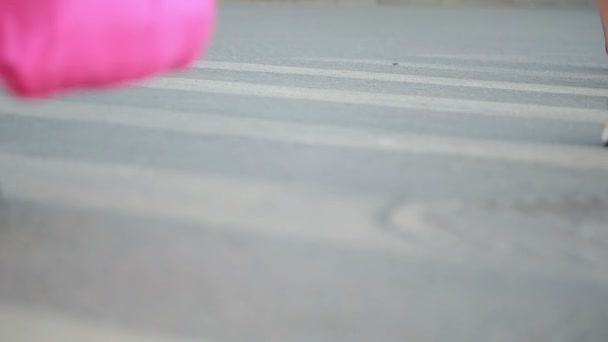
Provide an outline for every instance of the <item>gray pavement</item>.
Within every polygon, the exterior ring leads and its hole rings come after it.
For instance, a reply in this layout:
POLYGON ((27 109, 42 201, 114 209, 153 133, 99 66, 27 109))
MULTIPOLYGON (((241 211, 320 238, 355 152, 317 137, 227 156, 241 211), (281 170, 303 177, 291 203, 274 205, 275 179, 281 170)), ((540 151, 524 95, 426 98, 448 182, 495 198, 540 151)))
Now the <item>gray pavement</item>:
POLYGON ((2 97, 0 114, 0 341, 608 341, 608 152, 599 144, 604 121, 608 121, 608 64, 597 14, 588 9, 532 9, 309 7, 223 5, 213 48, 194 68, 132 87, 97 93, 81 93, 33 104, 2 97))

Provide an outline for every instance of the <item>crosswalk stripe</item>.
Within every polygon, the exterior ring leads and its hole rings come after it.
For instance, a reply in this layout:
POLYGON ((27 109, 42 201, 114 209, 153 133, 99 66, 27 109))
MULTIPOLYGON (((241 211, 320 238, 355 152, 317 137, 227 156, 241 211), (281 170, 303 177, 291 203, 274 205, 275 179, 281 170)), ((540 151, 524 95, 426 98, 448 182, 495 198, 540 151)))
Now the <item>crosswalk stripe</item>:
MULTIPOLYGON (((0 182, 4 198, 99 211, 107 215, 122 214, 194 224, 205 230, 218 230, 267 238, 271 237, 363 252, 367 251, 389 253, 393 255, 457 262, 453 254, 445 251, 428 255, 428 245, 419 241, 433 238, 439 228, 424 212, 434 205, 446 205, 444 201, 426 203, 404 202, 392 209, 387 207, 385 199, 370 196, 360 197, 340 196, 320 190, 291 185, 281 185, 250 180, 145 169, 121 165, 91 164, 74 161, 25 157, 0 152, 0 182), (397 229, 407 229, 408 239, 395 238, 381 214, 387 213, 389 222, 398 225, 397 229)), ((533 270, 535 274, 552 274, 555 270, 550 267, 508 266, 512 270, 533 270)), ((7 322, 0 305, 0 338, 19 330, 2 330, 2 321, 7 322)), ((589 274, 571 272, 569 276, 589 278, 589 274)), ((36 321, 26 316, 21 324, 36 324, 36 321)), ((74 341, 97 341, 87 338, 74 341)), ((106 339, 110 342, 123 339, 106 339)), ((487 267, 481 263, 478 267, 487 267)), ((600 276, 596 279, 606 280, 600 276)))
MULTIPOLYGON (((80 342, 84 341, 91 342, 178 342, 194 341, 180 338, 162 337, 117 329, 98 324, 80 319, 68 317, 55 313, 44 312, 40 310, 26 309, 11 305, 0 305, 0 341, 20 342, 43 341, 80 342)), ((198 339, 195 341, 208 341, 198 339)))
POLYGON ((608 117, 608 111, 602 110, 512 103, 458 99, 391 94, 341 90, 267 85, 239 82, 233 82, 179 78, 161 78, 143 83, 139 86, 155 89, 187 91, 191 92, 288 99, 376 106, 381 107, 410 109, 459 113, 480 115, 565 120, 574 122, 603 123, 608 117))
POLYGON ((608 89, 540 84, 480 80, 440 77, 385 73, 343 70, 337 70, 297 67, 241 63, 205 61, 196 63, 195 68, 246 72, 269 73, 287 75, 319 76, 324 77, 373 81, 409 83, 435 85, 441 86, 464 87, 499 90, 504 90, 567 95, 575 95, 599 97, 608 97, 608 89))
POLYGON ((12 115, 57 120, 115 124, 144 129, 153 129, 201 134, 236 136, 269 141, 390 151, 394 151, 418 154, 444 156, 545 165, 577 169, 608 170, 608 155, 600 149, 560 145, 531 144, 413 134, 391 133, 383 131, 368 131, 349 128, 333 127, 295 123, 276 122, 251 118, 233 118, 207 114, 132 107, 52 102, 48 102, 40 105, 29 105, 5 101, 0 104, 0 115, 12 115))
MULTIPOLYGON (((507 55, 503 54, 499 55, 469 54, 456 54, 435 53, 431 54, 419 54, 412 57, 440 60, 447 60, 461 62, 482 62, 503 63, 512 65, 543 66, 547 66, 561 68, 599 69, 604 69, 608 66, 606 63, 588 62, 576 62, 560 61, 555 59, 555 55, 542 57, 525 55, 507 55)), ((581 54, 566 56, 570 59, 580 59, 581 54)), ((603 58, 605 56, 599 55, 603 58)))
POLYGON ((392 248, 403 250, 404 246, 386 237, 374 221, 374 210, 380 201, 369 197, 363 198, 344 197, 294 185, 288 187, 256 180, 145 169, 130 166, 98 163, 92 164, 76 161, 43 159, 0 153, 0 182, 5 197, 51 203, 104 211, 132 214, 181 222, 201 224, 207 229, 231 230, 253 234, 272 236, 359 248, 392 248))
POLYGON ((388 66, 400 68, 410 68, 448 71, 477 72, 495 74, 502 74, 523 76, 545 78, 559 78, 588 80, 608 82, 608 76, 604 74, 591 74, 587 72, 544 70, 536 70, 528 68, 489 67, 487 66, 476 66, 465 64, 454 64, 436 63, 388 60, 362 59, 332 58, 294 58, 293 60, 301 61, 354 64, 388 66), (397 66, 392 64, 397 62, 397 66))

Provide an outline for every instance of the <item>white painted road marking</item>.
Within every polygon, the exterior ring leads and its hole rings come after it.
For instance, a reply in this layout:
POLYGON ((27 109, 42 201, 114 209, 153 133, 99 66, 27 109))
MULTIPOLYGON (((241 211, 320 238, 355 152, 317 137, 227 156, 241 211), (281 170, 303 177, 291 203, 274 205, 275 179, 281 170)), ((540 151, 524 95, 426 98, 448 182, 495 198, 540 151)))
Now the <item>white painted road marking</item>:
POLYGON ((441 86, 464 87, 486 89, 503 90, 546 93, 566 95, 576 95, 600 97, 608 97, 608 89, 553 85, 479 80, 426 76, 369 72, 345 70, 338 70, 255 64, 223 62, 206 61, 195 63, 196 68, 245 72, 269 73, 289 75, 318 76, 335 78, 390 82, 424 84, 441 86))
POLYGON ((312 241, 359 248, 391 248, 404 249, 404 244, 393 240, 383 234, 373 221, 375 211, 381 200, 349 198, 298 186, 285 186, 248 179, 145 169, 132 166, 36 158, 0 153, 0 180, 4 197, 113 212, 199 224, 206 229, 218 229, 312 241))
POLYGON ((417 62, 397 60, 355 59, 338 58, 295 58, 292 60, 318 62, 355 64, 370 65, 387 66, 450 71, 475 72, 524 76, 533 77, 556 78, 576 79, 600 81, 608 82, 608 75, 604 74, 597 74, 595 69, 593 75, 589 72, 542 70, 535 70, 528 68, 488 67, 490 66, 475 66, 464 64, 446 64, 422 62, 417 62), (392 64, 398 62, 397 66, 392 64))
MULTIPOLYGON (((503 54, 499 55, 471 54, 420 54, 411 57, 430 59, 450 60, 459 62, 488 62, 527 65, 548 66, 563 68, 595 69, 606 70, 607 66, 605 63, 589 62, 574 62, 559 61, 555 59, 556 55, 546 55, 541 57, 537 56, 537 57, 526 55, 507 55, 503 54)), ((570 59, 580 59, 581 55, 579 54, 566 56, 570 59)), ((564 56, 563 52, 560 56, 564 56)))
POLYGON ((559 145, 515 143, 476 139, 449 137, 441 137, 429 135, 389 133, 382 131, 370 131, 339 127, 277 122, 248 118, 234 118, 205 114, 120 106, 48 102, 38 105, 31 105, 2 101, 0 105, 0 115, 10 115, 59 120, 115 124, 144 129, 153 129, 201 134, 236 136, 271 141, 313 145, 357 148, 465 158, 535 164, 587 170, 608 170, 608 155, 601 149, 559 145))
POLYGON ((218 94, 247 96, 327 102, 358 105, 366 105, 382 107, 424 110, 493 116, 532 118, 564 120, 575 122, 603 123, 608 115, 605 110, 600 110, 499 102, 403 95, 327 89, 267 85, 248 83, 179 78, 161 78, 138 84, 148 88, 218 94))

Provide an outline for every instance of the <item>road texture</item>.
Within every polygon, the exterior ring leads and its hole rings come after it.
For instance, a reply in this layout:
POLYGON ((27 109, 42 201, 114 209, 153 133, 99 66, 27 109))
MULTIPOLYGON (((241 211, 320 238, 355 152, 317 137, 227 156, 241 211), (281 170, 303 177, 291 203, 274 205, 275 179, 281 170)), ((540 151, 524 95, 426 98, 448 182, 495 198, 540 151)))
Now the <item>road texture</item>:
POLYGON ((309 7, 224 5, 213 46, 206 59, 189 70, 125 88, 99 93, 86 92, 31 104, 2 97, 0 112, 0 341, 349 341, 608 341, 608 152, 599 144, 603 123, 608 121, 608 59, 605 55, 598 17, 591 9, 502 9, 395 7, 309 7))

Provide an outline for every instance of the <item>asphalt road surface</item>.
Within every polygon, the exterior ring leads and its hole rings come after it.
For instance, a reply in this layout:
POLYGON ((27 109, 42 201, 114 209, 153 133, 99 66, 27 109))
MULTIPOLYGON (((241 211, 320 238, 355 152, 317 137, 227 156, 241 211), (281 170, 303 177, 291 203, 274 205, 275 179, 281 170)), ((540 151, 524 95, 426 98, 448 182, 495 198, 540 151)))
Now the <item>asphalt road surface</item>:
POLYGON ((583 9, 501 9, 389 7, 348 7, 344 8, 224 5, 213 46, 205 59, 190 70, 164 76, 133 87, 93 93, 86 92, 33 104, 2 97, 0 106, 0 341, 216 341, 220 342, 325 341, 608 341, 608 151, 600 145, 601 130, 608 119, 608 63, 597 13, 583 9))

